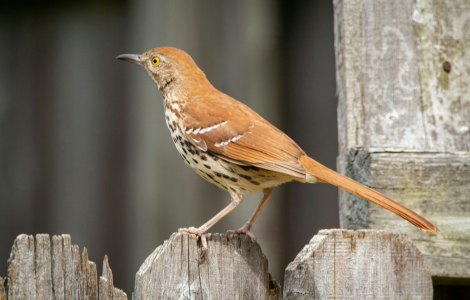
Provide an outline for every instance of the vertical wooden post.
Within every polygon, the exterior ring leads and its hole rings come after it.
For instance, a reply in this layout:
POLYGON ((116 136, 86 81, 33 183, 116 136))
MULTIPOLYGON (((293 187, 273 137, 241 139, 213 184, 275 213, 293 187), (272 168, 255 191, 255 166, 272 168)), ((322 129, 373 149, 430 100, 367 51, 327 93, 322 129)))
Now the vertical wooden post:
POLYGON ((412 240, 423 254, 435 280, 470 279, 470 49, 469 27, 470 21, 470 7, 465 0, 450 1, 398 0, 394 1, 354 0, 334 0, 337 82, 339 101, 338 111, 340 152, 338 160, 338 168, 340 172, 384 193, 426 217, 441 229, 441 233, 430 233, 421 231, 394 215, 359 197, 340 190, 340 217, 342 228, 364 228, 381 229, 403 233, 412 240))
POLYGON ((281 287, 277 281, 271 279, 268 270, 268 262, 257 243, 253 244, 247 236, 227 236, 223 234, 212 234, 208 236, 208 250, 204 258, 198 259, 199 255, 196 236, 178 233, 174 233, 163 245, 158 247, 146 260, 142 265, 136 275, 134 300, 156 299, 255 299, 278 300, 282 299, 281 287))

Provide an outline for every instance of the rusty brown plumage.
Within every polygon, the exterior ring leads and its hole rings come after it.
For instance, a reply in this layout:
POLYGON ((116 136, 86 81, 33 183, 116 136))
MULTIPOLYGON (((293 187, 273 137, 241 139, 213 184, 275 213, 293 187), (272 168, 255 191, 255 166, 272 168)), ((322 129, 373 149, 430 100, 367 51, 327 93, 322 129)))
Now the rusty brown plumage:
POLYGON ((381 206, 395 213, 421 229, 439 232, 438 228, 424 218, 393 200, 371 189, 329 169, 310 158, 304 152, 293 140, 248 107, 214 88, 189 55, 181 50, 169 47, 159 47, 140 55, 122 55, 117 58, 139 64, 144 67, 163 93, 167 124, 176 147, 186 164, 207 180, 228 191, 232 197, 232 203, 217 215, 199 228, 186 228, 181 230, 200 235, 205 248, 205 232, 226 214, 236 207, 244 194, 260 190, 264 191, 264 196, 256 211, 247 223, 240 229, 228 233, 247 234, 254 240, 254 235, 249 231, 259 212, 268 199, 274 186, 293 180, 312 183, 323 182, 334 184, 381 206))
POLYGON ((188 101, 184 109, 184 132, 193 145, 212 152, 220 157, 242 165, 251 165, 273 171, 280 172, 296 177, 305 178, 306 174, 305 169, 299 160, 305 153, 296 143, 245 105, 222 93, 214 88, 210 94, 196 101, 188 101))

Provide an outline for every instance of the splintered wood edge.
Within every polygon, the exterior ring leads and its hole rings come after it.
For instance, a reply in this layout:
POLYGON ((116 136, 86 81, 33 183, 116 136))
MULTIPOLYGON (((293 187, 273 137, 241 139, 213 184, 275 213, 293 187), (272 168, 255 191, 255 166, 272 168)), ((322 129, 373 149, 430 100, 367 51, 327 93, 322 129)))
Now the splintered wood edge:
POLYGON ((112 271, 109 265, 108 257, 109 256, 105 255, 103 263, 102 275, 99 279, 99 300, 122 300, 127 299, 127 294, 121 290, 113 286, 113 276, 112 271))
POLYGON ((11 299, 19 297, 33 299, 39 298, 50 299, 94 299, 127 300, 127 295, 121 290, 113 286, 112 272, 109 265, 106 255, 103 263, 103 273, 98 282, 96 264, 88 260, 88 253, 85 247, 81 257, 79 253, 79 247, 71 244, 71 236, 66 234, 50 238, 49 234, 37 234, 35 238, 31 235, 21 234, 15 239, 8 264, 7 276, 4 281, 0 276, 0 300, 7 300, 7 293, 11 299))

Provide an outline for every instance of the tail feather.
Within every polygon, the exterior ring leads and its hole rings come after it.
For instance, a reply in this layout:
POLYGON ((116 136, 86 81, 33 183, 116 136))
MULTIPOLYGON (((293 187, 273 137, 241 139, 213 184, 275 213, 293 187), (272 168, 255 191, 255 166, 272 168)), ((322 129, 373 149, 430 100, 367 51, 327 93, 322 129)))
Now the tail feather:
POLYGON ((308 173, 323 181, 327 182, 342 188, 352 193, 364 198, 385 208, 401 217, 422 230, 440 232, 438 228, 430 222, 418 214, 395 201, 385 196, 380 193, 365 186, 326 167, 307 156, 300 157, 300 161, 304 166, 308 173))

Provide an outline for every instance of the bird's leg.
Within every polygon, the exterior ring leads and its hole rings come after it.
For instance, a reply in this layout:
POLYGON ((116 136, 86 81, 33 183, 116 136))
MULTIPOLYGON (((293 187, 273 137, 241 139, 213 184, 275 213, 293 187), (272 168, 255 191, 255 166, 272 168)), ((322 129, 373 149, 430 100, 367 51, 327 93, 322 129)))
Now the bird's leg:
POLYGON ((184 232, 197 235, 201 238, 202 248, 202 252, 200 258, 203 257, 207 250, 206 232, 216 223, 236 207, 238 206, 242 199, 242 195, 237 193, 231 192, 231 203, 212 218, 208 221, 198 228, 193 227, 185 228, 180 228, 177 232, 184 232))
POLYGON ((247 235, 251 238, 252 242, 255 242, 257 238, 256 237, 250 230, 252 226, 258 215, 270 197, 272 193, 273 188, 272 187, 263 190, 263 196, 258 206, 251 217, 250 218, 240 229, 236 230, 230 230, 226 232, 227 235, 234 234, 240 235, 243 234, 247 235))

